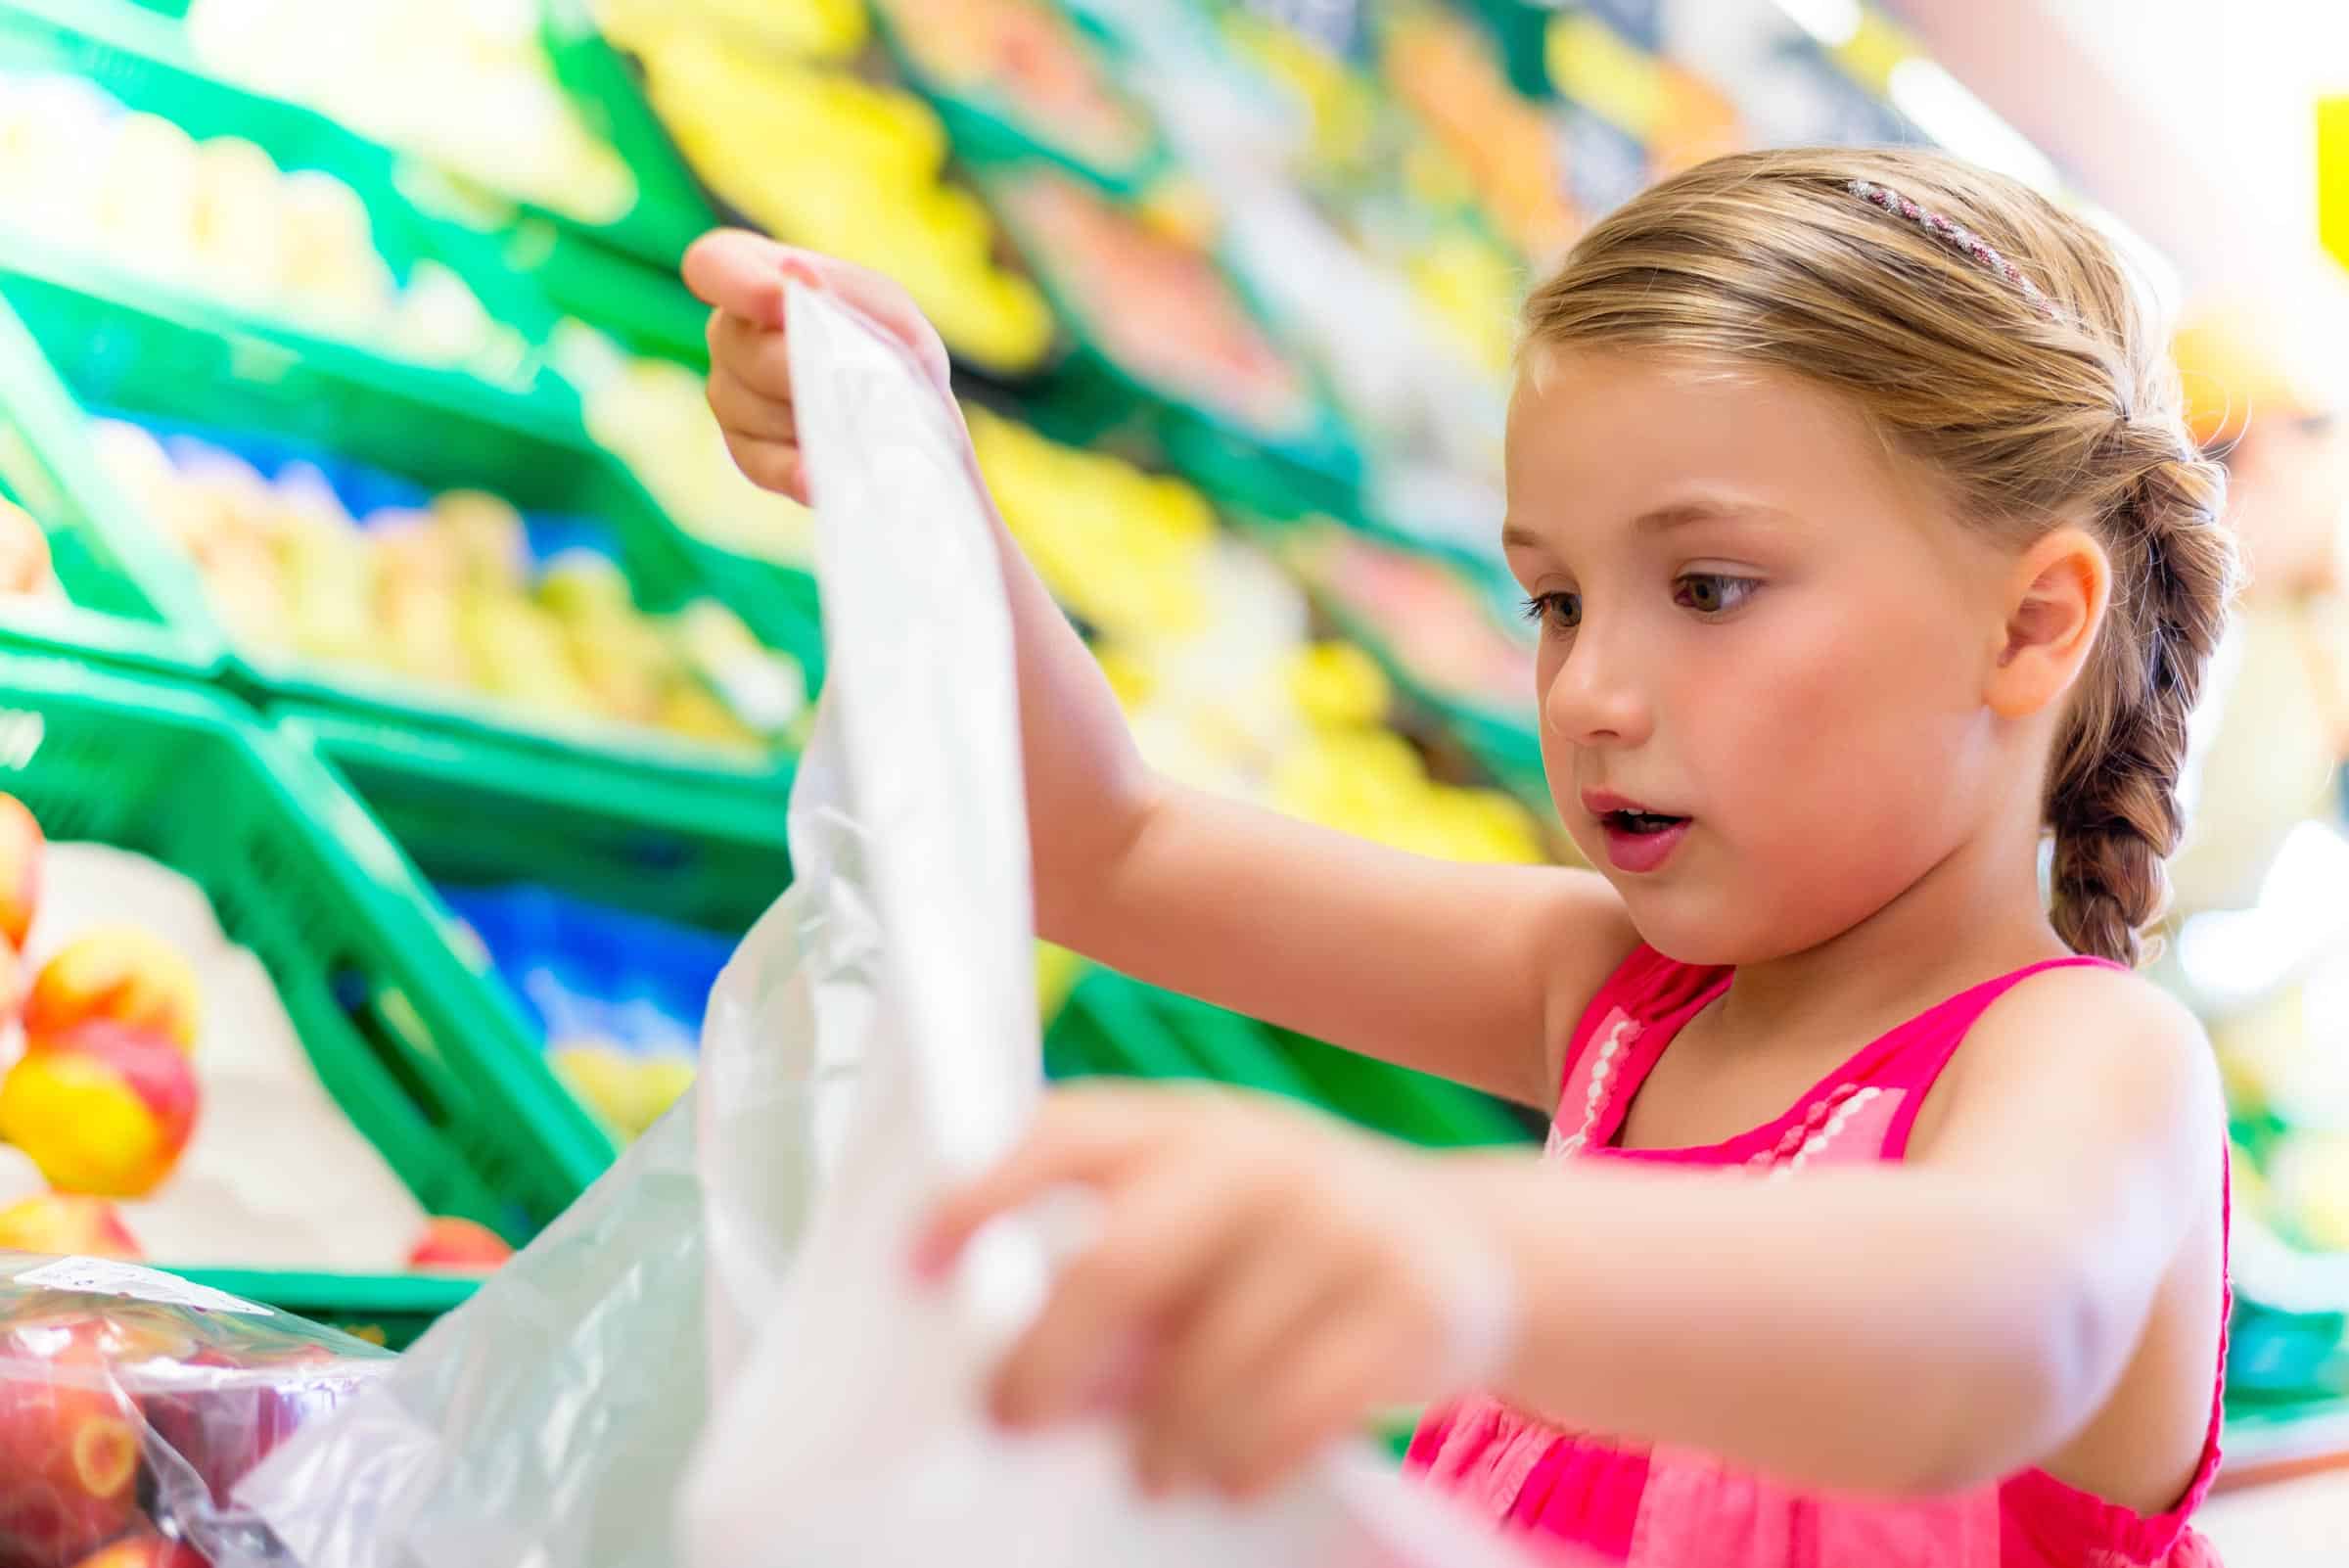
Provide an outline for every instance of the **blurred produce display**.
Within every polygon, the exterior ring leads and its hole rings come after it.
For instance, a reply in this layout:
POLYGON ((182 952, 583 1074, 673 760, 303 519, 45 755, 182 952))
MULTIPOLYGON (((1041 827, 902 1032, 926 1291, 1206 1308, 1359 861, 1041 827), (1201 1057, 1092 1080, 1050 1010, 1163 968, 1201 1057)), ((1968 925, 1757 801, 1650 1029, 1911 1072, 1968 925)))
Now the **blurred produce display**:
POLYGON ((197 140, 161 115, 126 110, 95 83, 73 76, 0 73, 0 205, 6 223, 46 244, 110 261, 158 283, 189 288, 260 315, 282 318, 329 336, 361 341, 396 357, 502 374, 522 357, 520 334, 496 321, 457 274, 431 258, 418 261, 402 284, 376 247, 366 204, 346 182, 319 169, 281 169, 258 144, 231 135, 197 140))
POLYGON ((1093 49, 1052 0, 878 0, 875 8, 914 76, 932 92, 981 118, 967 134, 983 139, 1003 134, 1044 151, 1106 182, 1129 185, 1145 177, 1158 151, 1155 126, 1117 84, 1093 49))
POLYGON ((1206 254, 1063 175, 1040 169, 1004 179, 994 197, 1086 333, 1118 368, 1156 393, 1212 410, 1258 435, 1274 438, 1298 433, 1314 415, 1307 381, 1249 312, 1229 282, 1206 254))
POLYGON ((557 370, 579 389, 587 431, 599 443, 620 457, 677 524, 714 545, 769 561, 802 564, 810 557, 812 519, 800 503, 754 485, 735 464, 709 410, 701 374, 672 360, 632 354, 604 335, 574 321, 566 321, 556 333, 549 351, 557 370))
MULTIPOLYGON (((685 1087, 711 979, 784 879, 787 772, 821 672, 806 511, 736 471, 704 402, 700 312, 674 272, 695 233, 737 221, 897 276, 946 339, 980 463, 1014 531, 1097 656, 1152 762, 1177 778, 1423 853, 1503 862, 1562 856, 1532 717, 1533 645, 1496 553, 1503 428, 1520 295, 1574 238, 1647 182, 1727 149, 1768 142, 1921 139, 1885 91, 1914 46, 1871 8, 1782 8, 1771 0, 1400 0, 1374 5, 1231 0, 0 0, 0 1245, 248 1269, 225 1287, 405 1338, 560 1206, 685 1087)), ((2240 1287, 2230 1407, 2246 1431, 2349 1398, 2349 926, 2332 917, 2349 845, 2330 799, 2270 865, 2232 865, 2220 832, 2184 867, 2188 907, 2162 974, 2211 1022, 2234 1108, 2240 1287)), ((1520 1137, 1509 1112, 1045 950, 1051 1070, 1221 1079, 1299 1097, 1430 1144, 1520 1137)), ((2259 607, 2241 669, 2290 665, 2299 608, 2259 607)), ((2296 741, 2296 779, 2340 759, 2296 741)), ((2243 766, 2203 769, 2223 796, 2243 766)))
POLYGON ((637 181, 626 163, 596 132, 558 80, 541 36, 541 12, 536 0, 342 0, 325 7, 302 0, 194 0, 187 9, 186 29, 197 58, 221 75, 260 92, 315 107, 368 136, 418 153, 501 194, 541 205, 587 223, 610 223, 625 215, 637 201, 637 181))
POLYGON ((934 110, 901 86, 871 80, 839 57, 861 42, 861 29, 811 27, 805 53, 766 53, 739 47, 723 23, 693 10, 632 4, 608 6, 606 25, 613 44, 633 56, 643 71, 647 98, 692 167, 720 200, 783 239, 889 272, 908 290, 956 351, 996 372, 1033 369, 1052 346, 1052 317, 1031 283, 995 255, 1000 237, 984 204, 967 186, 946 176, 949 135, 934 110))
POLYGON ((760 753, 789 731, 806 698, 797 666, 767 649, 723 605, 705 600, 662 618, 638 610, 627 578, 584 525, 539 518, 535 529, 503 497, 477 490, 423 495, 396 482, 345 464, 335 476, 314 463, 288 459, 267 476, 230 449, 188 434, 158 438, 136 424, 107 419, 95 427, 101 459, 147 518, 199 567, 220 617, 237 635, 262 648, 499 698, 551 721, 587 717, 659 728, 710 745, 760 753))
POLYGON ((538 886, 442 891, 451 907, 488 949, 500 975, 523 997, 543 1033, 549 1057, 562 1081, 624 1139, 641 1134, 667 1110, 692 1079, 706 998, 739 935, 716 933, 591 903, 538 886))
POLYGON ((397 1268, 425 1220, 416 1200, 328 1097, 269 977, 250 952, 224 935, 201 887, 147 855, 96 843, 50 843, 32 812, 12 795, 0 798, 0 956, 10 977, 0 1006, 0 1054, 9 1057, 0 1090, 0 1247, 130 1258, 153 1254, 177 1263, 397 1268))

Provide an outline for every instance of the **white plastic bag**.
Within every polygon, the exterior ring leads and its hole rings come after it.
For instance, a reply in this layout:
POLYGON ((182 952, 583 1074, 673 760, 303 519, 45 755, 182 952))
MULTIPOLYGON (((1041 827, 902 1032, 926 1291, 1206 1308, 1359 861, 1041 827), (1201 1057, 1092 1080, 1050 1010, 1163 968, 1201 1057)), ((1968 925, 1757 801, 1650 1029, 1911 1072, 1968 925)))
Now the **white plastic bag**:
POLYGON ((794 288, 789 303, 792 368, 812 482, 831 673, 790 812, 796 885, 748 936, 712 994, 696 1089, 579 1203, 348 1408, 282 1450, 240 1493, 306 1568, 817 1568, 942 1561, 1025 1567, 1502 1568, 1514 1555, 1363 1452, 1336 1455, 1269 1506, 1243 1513, 1209 1501, 1148 1504, 1131 1485, 1117 1433, 1105 1423, 1019 1441, 994 1431, 980 1407, 983 1374, 1041 1298, 1052 1258, 1040 1218, 1019 1216, 981 1234, 949 1289, 918 1287, 909 1268, 915 1227, 945 1186, 1005 1153, 1031 1114, 1041 1082, 1011 629, 990 526, 954 417, 902 349, 830 299, 794 288))

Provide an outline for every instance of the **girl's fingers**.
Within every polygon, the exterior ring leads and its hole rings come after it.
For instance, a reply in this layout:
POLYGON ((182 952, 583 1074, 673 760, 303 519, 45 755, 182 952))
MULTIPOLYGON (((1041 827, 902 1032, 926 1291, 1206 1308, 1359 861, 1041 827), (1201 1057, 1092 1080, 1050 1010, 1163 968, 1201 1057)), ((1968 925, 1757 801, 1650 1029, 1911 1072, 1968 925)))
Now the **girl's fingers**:
POLYGON ((800 449, 795 443, 761 439, 726 431, 725 441, 729 454, 745 475, 760 487, 786 495, 805 504, 809 503, 800 449))
POLYGON ((706 383, 706 397, 722 430, 732 436, 741 436, 760 440, 797 443, 796 416, 790 402, 750 386, 725 359, 714 360, 706 383))
POLYGON ((760 326, 745 317, 722 311, 714 311, 706 335, 714 367, 724 366, 747 388, 776 401, 790 401, 792 387, 788 339, 782 330, 760 326))
POLYGON ((1029 1134, 1007 1160, 949 1196, 935 1210, 916 1249, 916 1270, 935 1277, 949 1268, 978 1229, 998 1216, 1020 1209, 1048 1190, 1069 1185, 1106 1187, 1154 1145, 1170 1124, 1167 1106, 1152 1102, 1175 1096, 1104 1088, 1059 1091, 1045 1100, 1029 1134))
POLYGON ((1318 1324, 1345 1318, 1350 1298, 1362 1281, 1355 1273, 1308 1268, 1303 1260, 1280 1253, 1275 1247, 1256 1246, 1241 1265, 1226 1271, 1224 1287, 1188 1320, 1170 1325, 1167 1351, 1157 1362, 1142 1407, 1136 1411, 1137 1464, 1146 1485, 1163 1486, 1193 1477, 1214 1478, 1209 1460, 1236 1422, 1243 1422, 1309 1342, 1318 1324))
POLYGON ((1234 1234, 1230 1208, 1220 1193, 1190 1173, 1159 1170, 1111 1199, 1099 1241, 1068 1263, 1054 1279, 1046 1304, 998 1369, 992 1392, 993 1413, 1009 1426, 1047 1424, 1097 1407, 1111 1378, 1134 1375, 1133 1357, 1156 1343, 1155 1326, 1219 1270, 1234 1234))
POLYGON ((1215 1487, 1241 1500, 1258 1498, 1295 1475, 1323 1449, 1357 1432, 1382 1400, 1384 1371, 1401 1350, 1390 1327, 1375 1313, 1343 1314, 1316 1326, 1315 1332, 1298 1342, 1256 1387, 1253 1398, 1240 1407, 1205 1452, 1202 1463, 1215 1487))

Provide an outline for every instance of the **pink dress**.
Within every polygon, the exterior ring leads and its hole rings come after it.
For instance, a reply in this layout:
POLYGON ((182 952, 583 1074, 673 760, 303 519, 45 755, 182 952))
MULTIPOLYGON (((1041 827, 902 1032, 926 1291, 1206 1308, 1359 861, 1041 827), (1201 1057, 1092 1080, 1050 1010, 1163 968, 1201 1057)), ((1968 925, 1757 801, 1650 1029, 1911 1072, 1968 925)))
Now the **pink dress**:
MULTIPOLYGON (((2171 1511, 2151 1517, 2109 1503, 2036 1469, 1948 1499, 1878 1500, 1797 1491, 1697 1452, 1566 1432, 1482 1395, 1434 1413, 1412 1442, 1409 1464, 1516 1531, 1635 1568, 2217 1568, 2218 1557, 2187 1522, 2210 1486, 2219 1458, 2220 1408, 2216 1393, 2200 1464, 2185 1499, 2171 1511)), ((1921 1102, 1981 1012, 2015 984, 2047 968, 2100 960, 2059 959, 2005 975, 1949 999, 1867 1045, 1778 1119, 1716 1146, 1633 1152, 1613 1147, 1635 1092, 1681 1026, 1728 986, 1729 970, 1687 967, 1640 947, 1594 996, 1574 1040, 1545 1157, 1613 1159, 1749 1170, 1761 1179, 1789 1179, 1811 1165, 1902 1160, 1921 1102)))

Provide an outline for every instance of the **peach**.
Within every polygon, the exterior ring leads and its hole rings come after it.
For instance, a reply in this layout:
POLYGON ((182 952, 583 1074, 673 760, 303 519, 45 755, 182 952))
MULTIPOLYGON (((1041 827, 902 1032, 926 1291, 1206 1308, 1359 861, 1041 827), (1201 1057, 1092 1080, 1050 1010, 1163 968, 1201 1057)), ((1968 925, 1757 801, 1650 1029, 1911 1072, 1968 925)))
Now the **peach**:
POLYGON ((171 1171, 191 1134, 200 1102, 193 1065, 186 1053, 168 1040, 107 1019, 93 1019, 46 1039, 23 1055, 0 1082, 0 1135, 23 1149, 58 1190, 106 1197, 140 1197, 154 1189, 171 1171))
POLYGON ((0 1211, 0 1249, 58 1255, 74 1255, 139 1262, 144 1255, 113 1204, 102 1197, 54 1192, 31 1197, 0 1211))
POLYGON ((26 1377, 21 1369, 0 1384, 0 1568, 66 1568, 123 1533, 132 1522, 141 1447, 137 1410, 106 1378, 103 1363, 70 1346, 46 1368, 54 1375, 26 1377))
POLYGON ((489 1228, 469 1220, 437 1216, 429 1221, 424 1233, 410 1253, 408 1263, 411 1268, 485 1272, 495 1268, 513 1254, 513 1248, 489 1228))
POLYGON ((14 596, 46 594, 55 583, 52 555, 47 534, 33 515, 14 504, 0 499, 0 595, 14 596))
POLYGON ((40 890, 46 839, 31 810, 13 795, 0 794, 0 937, 13 948, 21 948, 31 927, 40 890))
POLYGON ((24 999, 26 975, 22 955, 18 947, 0 941, 0 1019, 13 1018, 19 1013, 24 999))
POLYGON ((162 1035, 184 1050, 193 1050, 201 1021, 201 993, 196 974, 186 959, 166 943, 136 926, 108 926, 87 931, 59 951, 38 971, 26 999, 23 1020, 29 1049, 40 1050, 55 1037, 86 1021, 103 1019, 162 1035))
POLYGON ((169 1540, 142 1529, 82 1559, 75 1568, 209 1568, 209 1560, 185 1541, 169 1540))

